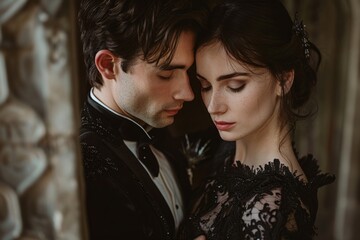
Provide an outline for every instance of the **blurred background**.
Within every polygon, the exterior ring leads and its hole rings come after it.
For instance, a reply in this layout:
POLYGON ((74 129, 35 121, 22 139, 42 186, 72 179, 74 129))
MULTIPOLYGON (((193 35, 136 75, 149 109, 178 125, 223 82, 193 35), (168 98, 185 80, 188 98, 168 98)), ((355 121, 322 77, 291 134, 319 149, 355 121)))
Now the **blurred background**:
MULTIPOLYGON (((61 0, 0 0, 0 240, 23 239, 87 239, 83 207, 83 192, 78 141, 79 112, 89 89, 84 68, 76 17, 79 1, 61 0)), ((360 22, 360 0, 282 0, 293 17, 297 11, 304 22, 310 38, 321 50, 323 58, 319 73, 319 80, 314 97, 318 106, 318 112, 314 117, 298 124, 295 142, 300 155, 311 153, 318 159, 321 170, 337 175, 334 184, 321 188, 319 192, 319 209, 317 218, 318 240, 355 240, 360 217, 360 126, 356 127, 360 122, 360 22)), ((204 130, 211 126, 211 122, 201 101, 196 81, 192 81, 196 97, 195 101, 188 103, 179 115, 171 129, 175 137, 204 130)))

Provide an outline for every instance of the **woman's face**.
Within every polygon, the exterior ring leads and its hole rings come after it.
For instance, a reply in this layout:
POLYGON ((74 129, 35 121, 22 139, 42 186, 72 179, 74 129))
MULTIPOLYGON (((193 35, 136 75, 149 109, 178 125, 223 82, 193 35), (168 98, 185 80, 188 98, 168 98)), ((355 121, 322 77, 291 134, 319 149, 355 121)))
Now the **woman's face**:
POLYGON ((268 69, 255 67, 240 63, 229 57, 222 45, 218 42, 210 45, 202 47, 197 51, 196 56, 197 77, 200 81, 203 100, 211 117, 221 136, 224 140, 229 141, 257 139, 260 137, 271 137, 272 133, 279 128, 279 119, 278 115, 281 92, 280 86, 268 69))

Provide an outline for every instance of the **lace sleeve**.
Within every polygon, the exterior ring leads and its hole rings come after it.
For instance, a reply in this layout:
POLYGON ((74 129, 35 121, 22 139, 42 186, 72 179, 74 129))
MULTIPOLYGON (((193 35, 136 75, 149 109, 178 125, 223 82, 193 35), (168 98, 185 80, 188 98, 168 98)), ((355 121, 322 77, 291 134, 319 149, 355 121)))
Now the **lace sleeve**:
POLYGON ((310 224, 310 214, 308 208, 303 203, 300 198, 284 192, 284 188, 275 188, 265 193, 261 194, 255 196, 247 202, 244 207, 244 211, 242 216, 243 226, 244 238, 246 239, 310 239, 314 232, 313 231, 312 224, 310 224))
POLYGON ((278 239, 279 235, 278 231, 279 221, 282 221, 282 217, 280 212, 281 200, 281 188, 277 188, 265 193, 254 196, 251 200, 247 201, 244 207, 244 211, 242 216, 243 226, 243 231, 246 239, 278 239))

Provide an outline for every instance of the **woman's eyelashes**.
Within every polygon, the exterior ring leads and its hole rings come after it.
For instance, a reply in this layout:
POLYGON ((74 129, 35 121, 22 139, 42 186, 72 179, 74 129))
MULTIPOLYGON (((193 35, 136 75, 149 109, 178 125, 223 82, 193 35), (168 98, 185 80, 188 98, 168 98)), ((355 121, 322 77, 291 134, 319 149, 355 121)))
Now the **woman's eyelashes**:
POLYGON ((200 88, 201 92, 207 92, 211 90, 211 84, 207 81, 200 78, 198 78, 198 79, 200 83, 200 88))
POLYGON ((201 92, 207 92, 211 90, 211 85, 209 85, 205 86, 201 85, 201 92))
MULTIPOLYGON (((235 93, 239 92, 244 89, 244 88, 246 84, 244 81, 232 81, 223 86, 230 91, 235 93)), ((207 92, 211 90, 212 88, 211 84, 202 80, 200 81, 201 87, 201 92, 207 92)))
POLYGON ((236 84, 232 83, 228 84, 228 86, 227 86, 230 91, 233 92, 239 92, 244 88, 246 84, 242 82, 237 82, 239 83, 234 83, 236 84))

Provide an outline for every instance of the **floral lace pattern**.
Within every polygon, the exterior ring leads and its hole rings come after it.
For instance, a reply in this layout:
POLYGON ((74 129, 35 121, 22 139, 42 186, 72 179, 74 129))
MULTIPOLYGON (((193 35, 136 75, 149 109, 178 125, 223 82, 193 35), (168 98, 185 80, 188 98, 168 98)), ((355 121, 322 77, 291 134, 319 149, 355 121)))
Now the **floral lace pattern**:
POLYGON ((180 234, 180 239, 192 239, 197 236, 204 234, 207 240, 240 239, 254 240, 259 239, 311 239, 316 234, 314 225, 317 209, 317 192, 318 188, 334 181, 335 177, 320 173, 318 166, 312 156, 308 156, 298 160, 309 182, 304 182, 294 173, 276 159, 263 167, 255 169, 239 163, 235 166, 228 163, 224 166, 224 170, 209 180, 205 186, 203 194, 198 200, 193 214, 188 220, 180 234))

